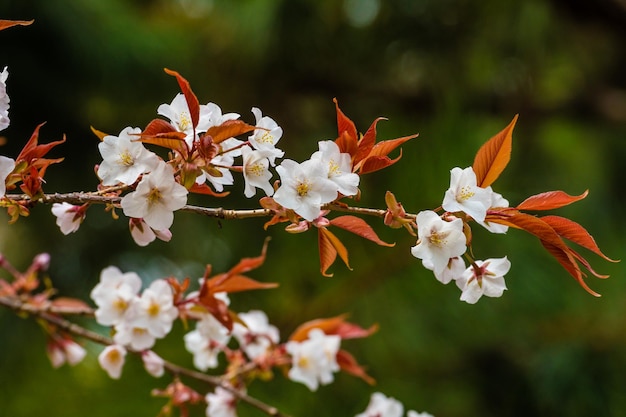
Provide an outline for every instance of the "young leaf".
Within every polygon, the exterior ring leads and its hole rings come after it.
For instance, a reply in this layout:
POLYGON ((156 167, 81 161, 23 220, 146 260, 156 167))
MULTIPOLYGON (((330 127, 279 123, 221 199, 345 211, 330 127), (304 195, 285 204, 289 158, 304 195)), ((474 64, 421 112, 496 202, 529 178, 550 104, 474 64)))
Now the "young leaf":
MULTIPOLYGON (((324 247, 332 246, 336 254, 338 254, 344 263, 350 270, 352 269, 349 264, 348 254, 347 250, 343 244, 334 234, 324 227, 317 228, 319 231, 320 238, 324 240, 324 247)), ((322 270, 322 275, 329 276, 325 274, 326 270, 330 265, 329 263, 326 268, 322 270)), ((320 261, 322 261, 322 246, 320 243, 320 261)), ((333 260, 334 262, 334 255, 333 260)))
POLYGON ((393 247, 396 243, 387 243, 381 240, 371 226, 364 220, 358 217, 349 215, 344 215, 330 220, 331 225, 341 228, 362 237, 382 246, 393 247))
POLYGON ((194 130, 197 126, 199 121, 199 114, 200 110, 199 106, 199 102, 196 96, 191 89, 189 82, 177 72, 169 69, 165 68, 165 72, 169 75, 175 76, 187 103, 194 130))
POLYGON ((358 164, 361 160, 367 157, 375 146, 376 138, 376 126, 379 121, 388 119, 379 116, 372 124, 365 134, 358 142, 358 149, 353 159, 353 163, 354 165, 358 164))
POLYGON ((344 350, 340 350, 337 352, 336 359, 337 363, 342 370, 352 375, 360 378, 370 385, 374 385, 376 383, 375 379, 368 375, 363 367, 359 365, 355 358, 348 352, 344 350))
POLYGON ((338 133, 338 137, 341 137, 345 132, 350 140, 357 142, 358 135, 356 127, 353 121, 346 116, 340 109, 336 97, 333 100, 336 106, 337 117, 338 133))
POLYGON ((542 193, 529 197, 517 206, 517 210, 533 210, 537 211, 554 209, 562 207, 583 199, 588 195, 588 189, 585 192, 578 196, 571 196, 562 191, 551 191, 542 193))
POLYGON ((579 224, 569 219, 558 216, 544 216, 541 219, 548 224, 561 236, 595 253, 606 260, 612 262, 619 262, 618 260, 614 260, 603 254, 592 236, 579 224))
POLYGON ((476 174, 478 186, 485 188, 492 184, 500 175, 510 160, 510 156, 512 147, 512 134, 518 115, 516 115, 508 126, 485 143, 481 147, 477 153, 472 168, 476 174))
MULTIPOLYGON (((263 289, 270 289, 278 287, 278 283, 265 283, 257 281, 242 275, 229 275, 228 279, 214 286, 211 286, 212 293, 224 292, 229 293, 263 289)), ((218 276, 216 277, 218 280, 222 277, 218 276)))
POLYGON ((0 30, 3 30, 17 25, 26 26, 30 25, 35 21, 33 20, 28 21, 24 21, 18 20, 19 21, 6 20, 0 20, 0 30))
POLYGON ((240 120, 228 120, 218 126, 214 126, 210 127, 206 133, 207 135, 211 136, 213 143, 218 144, 227 139, 248 133, 254 131, 256 127, 248 124, 240 120))
POLYGON ((327 273, 328 268, 333 264, 337 256, 337 252, 327 235, 323 232, 324 228, 318 228, 318 246, 320 262, 320 270, 322 275, 327 277, 331 277, 334 275, 327 273))
POLYGON ((185 133, 177 131, 170 123, 162 119, 153 119, 139 135, 137 141, 144 143, 151 144, 178 151, 182 153, 186 151, 185 133))
POLYGON ((110 135, 97 129, 95 129, 92 125, 91 127, 91 131, 97 136, 100 141, 103 141, 106 136, 110 136, 110 135))

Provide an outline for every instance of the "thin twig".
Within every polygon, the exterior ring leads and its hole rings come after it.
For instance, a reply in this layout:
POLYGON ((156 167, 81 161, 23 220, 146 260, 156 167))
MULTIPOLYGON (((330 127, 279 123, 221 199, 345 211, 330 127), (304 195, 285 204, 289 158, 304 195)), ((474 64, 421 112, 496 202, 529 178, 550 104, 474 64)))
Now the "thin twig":
MULTIPOLYGON (((48 306, 41 309, 36 306, 24 302, 16 297, 0 296, 0 304, 16 312, 26 313, 55 325, 59 328, 75 335, 102 345, 110 345, 114 344, 114 340, 89 330, 58 315, 61 309, 48 306)), ((242 401, 262 411, 270 416, 277 417, 290 417, 282 413, 275 407, 271 406, 236 389, 227 384, 219 377, 209 375, 186 368, 180 366, 168 361, 164 361, 164 368, 174 375, 183 376, 203 382, 215 387, 220 387, 228 391, 242 401)), ((71 311, 70 307, 62 309, 67 312, 71 311)), ((84 310, 80 309, 77 314, 84 314, 84 310)), ((129 350, 137 355, 142 352, 129 350)))

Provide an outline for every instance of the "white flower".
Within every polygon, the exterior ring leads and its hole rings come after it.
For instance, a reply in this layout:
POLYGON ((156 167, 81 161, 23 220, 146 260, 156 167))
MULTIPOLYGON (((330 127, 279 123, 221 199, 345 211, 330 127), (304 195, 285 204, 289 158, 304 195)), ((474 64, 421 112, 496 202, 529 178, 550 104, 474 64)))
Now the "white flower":
POLYGON ((193 354, 193 358, 194 366, 198 369, 204 371, 210 368, 215 368, 218 364, 217 357, 227 343, 231 339, 228 330, 211 315, 206 313, 198 322, 195 330, 185 334, 184 339, 186 350, 193 354))
POLYGON ((6 180, 10 173, 14 170, 15 166, 15 161, 12 159, 4 156, 0 156, 0 198, 4 197, 6 190, 6 180))
POLYGON ((120 132, 119 136, 107 136, 98 145, 103 161, 98 168, 97 174, 101 179, 104 186, 111 186, 120 183, 129 185, 134 183, 141 174, 148 172, 155 168, 160 160, 158 156, 145 148, 142 143, 137 141, 138 137, 135 135, 141 133, 141 129, 128 127, 120 132))
POLYGON ((321 329, 315 328, 308 333, 308 339, 301 342, 291 341, 286 344, 286 350, 292 357, 292 366, 287 375, 291 380, 305 384, 312 391, 316 391, 320 383, 324 385, 331 383, 334 380, 333 373, 340 369, 336 360, 336 356, 340 346, 341 340, 340 336, 336 335, 326 335, 321 329))
POLYGON ((507 257, 495 259, 488 259, 484 261, 475 261, 477 268, 472 265, 466 270, 456 282, 457 286, 462 290, 461 300, 474 305, 483 295, 490 297, 500 297, 507 288, 504 279, 504 275, 509 271, 511 264, 507 257))
POLYGON ((269 347, 279 342, 279 331, 275 326, 270 325, 266 314, 262 311, 257 310, 253 310, 246 313, 241 313, 238 315, 245 325, 235 322, 232 333, 248 357, 253 360, 266 353, 269 347))
POLYGON ((236 410, 236 398, 232 393, 225 389, 219 386, 215 388, 215 393, 208 393, 205 398, 207 403, 206 416, 209 417, 237 417, 236 410))
POLYGON ((10 122, 8 114, 10 99, 6 92, 6 81, 8 77, 8 69, 6 66, 0 74, 0 131, 5 129, 9 126, 10 122))
POLYGON ((351 156, 347 153, 341 153, 337 144, 331 140, 326 141, 321 141, 318 143, 319 151, 312 154, 311 159, 318 159, 329 165, 328 178, 336 184, 340 193, 346 196, 356 195, 358 192, 358 186, 360 179, 359 175, 352 173, 352 169, 351 156))
POLYGON ((273 175, 268 169, 269 165, 269 161, 262 151, 253 150, 248 146, 244 146, 241 150, 243 158, 243 173, 245 184, 244 195, 249 198, 255 194, 255 188, 260 188, 264 190, 267 196, 271 196, 275 191, 269 181, 273 175))
POLYGON ((208 180, 213 186, 217 192, 222 192, 224 188, 224 185, 231 185, 235 182, 231 172, 228 168, 233 166, 234 162, 234 157, 230 154, 223 154, 215 156, 211 159, 210 164, 213 165, 212 170, 216 170, 220 173, 217 175, 211 175, 204 170, 196 179, 196 183, 201 184, 205 183, 208 180))
POLYGON ((221 108, 216 104, 211 102, 200 106, 200 120, 197 132, 203 132, 207 131, 210 127, 222 125, 226 121, 239 119, 240 115, 236 113, 229 113, 223 114, 221 108))
POLYGON ((129 223, 129 227, 131 235, 137 245, 142 246, 146 246, 157 238, 168 243, 171 240, 172 234, 169 229, 159 230, 155 230, 148 226, 143 219, 130 218, 129 223))
POLYGON ((282 128, 278 126, 276 122, 271 118, 267 116, 262 116, 262 111, 254 106, 251 111, 255 115, 257 128, 254 132, 248 139, 253 148, 263 151, 268 158, 271 165, 275 166, 275 158, 282 158, 285 154, 282 150, 275 148, 275 144, 279 141, 283 133, 282 128))
POLYGON ((282 162, 276 169, 281 178, 281 185, 275 193, 273 197, 275 201, 284 207, 293 210, 300 216, 309 221, 315 220, 320 214, 321 205, 331 202, 337 198, 337 185, 328 179, 328 165, 322 163, 318 160, 308 160, 299 164, 294 161, 287 159, 282 162))
POLYGON ((103 350, 98 357, 98 361, 100 365, 109 375, 112 379, 120 379, 121 374, 127 352, 123 346, 117 345, 110 345, 103 350))
MULTIPOLYGON (((182 93, 178 93, 174 98, 170 104, 161 104, 157 109, 158 114, 168 118, 175 129, 186 134, 185 140, 188 146, 191 147, 195 139, 194 134, 194 127, 188 105, 185 97, 182 93)), ((210 117, 210 112, 204 113, 205 117, 210 117)), ((196 129, 196 133, 200 132, 200 130, 196 129)))
POLYGON ((155 336, 150 333, 146 327, 139 327, 132 324, 132 320, 125 320, 115 325, 115 332, 113 339, 116 344, 129 347, 134 350, 141 351, 153 347, 156 340, 155 336))
POLYGON ((442 206, 444 210, 451 212, 463 211, 477 221, 484 221, 487 210, 490 206, 491 200, 491 189, 482 188, 477 186, 476 174, 471 167, 463 169, 456 167, 451 170, 450 187, 445 194, 442 206))
POLYGON ((143 361, 144 367, 149 374, 153 376, 158 378, 164 374, 164 365, 165 363, 163 359, 151 350, 142 352, 141 356, 143 361))
POLYGON ((56 223, 59 227, 62 233, 66 235, 77 231, 85 217, 85 212, 82 206, 77 206, 65 202, 61 203, 53 203, 51 210, 56 217, 56 223))
POLYGON ((62 339, 48 343, 46 350, 51 363, 54 368, 58 368, 67 362, 69 365, 73 366, 79 363, 83 360, 87 353, 85 349, 71 339, 62 339))
MULTIPOLYGON (((448 284, 450 281, 455 280, 461 276, 461 274, 465 271, 466 267, 465 263, 461 257, 454 257, 449 259, 448 263, 441 272, 434 272, 435 278, 444 284, 448 284)), ((430 270, 433 270, 434 266, 429 258, 422 261, 424 267, 430 270)))
MULTIPOLYGON (((491 223, 485 220, 486 221, 476 221, 481 225, 489 231, 493 233, 497 233, 502 234, 507 232, 508 226, 496 223, 491 223)), ((491 201, 489 207, 498 207, 500 208, 505 207, 509 207, 509 203, 501 194, 491 191, 491 201)), ((491 186, 486 189, 491 190, 491 186)))
POLYGON ((118 324, 123 321, 132 304, 136 301, 137 295, 141 287, 141 280, 135 272, 123 273, 115 266, 111 266, 104 269, 101 273, 100 278, 100 282, 95 286, 90 295, 98 307, 95 312, 96 321, 100 324, 107 326, 118 324))
POLYGON ((175 181, 173 169, 169 165, 164 162, 160 162, 154 170, 148 174, 143 176, 135 191, 128 194, 122 198, 121 205, 125 215, 129 217, 142 218, 152 228, 156 230, 162 230, 167 229, 173 224, 173 212, 181 208, 186 204, 188 192, 186 188, 175 181))
POLYGON ((415 411, 411 410, 407 412, 407 417, 434 417, 433 415, 426 412, 419 413, 415 411))
POLYGON ((173 303, 173 295, 171 287, 165 280, 160 279, 154 281, 142 294, 134 306, 136 315, 132 320, 133 326, 144 328, 153 336, 157 338, 162 338, 171 331, 173 322, 178 316, 178 310, 173 303))
POLYGON ((386 396, 380 392, 376 392, 371 395, 370 401, 365 411, 357 415, 356 417, 402 417, 404 410, 404 406, 398 400, 386 396))
POLYGON ((417 214, 416 220, 418 227, 418 240, 416 246, 411 248, 412 255, 420 259, 425 260, 431 263, 435 274, 441 274, 448 264, 450 258, 458 257, 464 253, 466 249, 466 240, 463 230, 463 224, 462 220, 457 218, 452 221, 446 221, 441 219, 439 215, 432 211, 423 211, 417 214))

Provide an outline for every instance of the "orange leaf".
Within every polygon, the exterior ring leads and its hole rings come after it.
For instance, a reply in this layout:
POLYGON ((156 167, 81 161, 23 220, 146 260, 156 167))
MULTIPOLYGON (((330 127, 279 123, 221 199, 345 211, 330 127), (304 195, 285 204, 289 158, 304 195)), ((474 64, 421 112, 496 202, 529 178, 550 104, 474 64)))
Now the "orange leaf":
POLYGON ((188 191, 196 194, 209 195, 217 197, 225 197, 231 193, 229 191, 223 192, 217 192, 215 191, 205 183, 202 184, 194 183, 192 187, 188 191))
POLYGON ((374 385, 375 381, 372 377, 368 375, 363 367, 359 365, 355 358, 348 352, 344 350, 340 350, 337 352, 336 359, 337 363, 342 370, 346 372, 362 379, 370 385, 374 385))
POLYGON ((18 20, 19 21, 6 20, 0 20, 0 30, 3 30, 17 25, 26 26, 30 25, 35 21, 33 20, 28 21, 24 21, 18 20))
POLYGON ((386 156, 392 151, 399 146, 411 139, 418 137, 419 134, 415 134, 408 136, 379 142, 375 145, 370 153, 371 156, 386 156))
POLYGON ((269 237, 265 239, 263 246, 261 254, 257 257, 249 258, 245 258, 241 259, 239 263, 228 272, 230 274, 239 274, 244 273, 250 271, 259 267, 264 263, 266 256, 267 249, 270 238, 269 237))
POLYGON ((228 120, 218 126, 214 126, 210 127, 206 133, 207 135, 211 136, 213 143, 218 144, 227 139, 248 133, 254 131, 256 127, 248 124, 240 120, 228 120))
POLYGON ((611 262, 619 262, 618 260, 614 260, 603 254, 597 245, 593 237, 579 224, 569 219, 558 216, 543 216, 541 219, 548 224, 561 236, 595 253, 605 259, 611 262))
POLYGON ((356 164, 368 156, 374 147, 376 139, 376 127, 377 123, 381 120, 388 120, 385 118, 379 117, 372 123, 368 130, 358 142, 358 149, 353 159, 353 164, 357 165, 356 164))
POLYGON ((340 109, 336 97, 333 100, 336 106, 337 117, 338 133, 339 138, 346 132, 349 138, 354 139, 352 140, 357 141, 358 135, 356 127, 352 120, 347 117, 340 109))
POLYGON ((320 270, 322 275, 328 277, 332 277, 333 275, 326 272, 334 262, 338 253, 328 237, 323 231, 327 229, 322 228, 318 228, 318 246, 320 262, 320 270))
MULTIPOLYGON (((348 254, 347 250, 341 241, 331 232, 327 229, 323 227, 319 228, 320 234, 323 234, 325 239, 326 239, 327 243, 331 245, 347 267, 352 270, 349 264, 348 254)), ((322 271, 324 275, 325 270, 322 271)), ((320 254, 321 257, 321 251, 320 254)))
POLYGON ((481 146, 476 155, 472 168, 476 174, 478 186, 485 188, 492 184, 499 176, 509 162, 512 146, 512 134, 518 115, 516 115, 507 127, 481 146))
POLYGON ((330 220, 331 225, 341 228, 362 237, 374 242, 381 246, 394 247, 395 243, 390 244, 383 241, 378 237, 376 233, 370 225, 362 219, 358 217, 349 215, 344 215, 330 220))
POLYGON ((189 82, 177 72, 169 69, 165 68, 165 72, 169 75, 175 76, 187 103, 194 130, 197 126, 199 121, 199 117, 200 107, 199 102, 196 96, 191 89, 189 82))
POLYGON ((517 209, 522 210, 548 210, 562 207, 583 199, 588 195, 588 189, 585 192, 578 196, 571 196, 562 191, 551 191, 542 193, 529 197, 517 206, 517 209))
POLYGON ((257 281, 242 275, 230 275, 227 280, 217 285, 211 287, 211 292, 214 294, 220 292, 224 292, 229 293, 246 291, 250 290, 269 289, 278 287, 278 283, 265 283, 257 281))
POLYGON ((29 140, 20 153, 16 159, 16 163, 20 161, 26 161, 30 163, 35 159, 40 159, 44 156, 54 147, 65 142, 66 140, 65 135, 62 140, 53 142, 43 145, 38 144, 39 135, 39 131, 41 127, 45 124, 45 122, 38 125, 35 129, 29 140))
POLYGON ((548 252, 553 255, 556 259, 585 290, 593 296, 599 297, 601 295, 590 289, 584 280, 584 276, 574 257, 570 252, 569 248, 564 249, 550 244, 543 241, 541 243, 548 252))
POLYGON ((346 132, 344 131, 335 141, 339 148, 341 153, 348 153, 353 157, 357 154, 358 144, 356 138, 352 137, 346 132))
POLYGON ((300 342, 308 339, 308 334, 312 329, 319 328, 326 334, 334 334, 334 330, 338 328, 340 324, 345 322, 346 314, 342 314, 331 318, 327 318, 311 320, 300 325, 292 334, 289 338, 290 341, 296 341, 300 342))
POLYGON ((184 141, 186 134, 178 131, 168 122, 162 119, 153 119, 138 136, 137 141, 144 143, 160 146, 165 148, 182 152, 186 149, 186 142, 184 141))
POLYGON ((388 156, 370 156, 365 159, 361 161, 360 166, 358 170, 359 175, 361 175, 377 171, 392 165, 398 161, 402 157, 402 153, 400 150, 400 155, 395 159, 391 160, 388 156))
POLYGON ((110 135, 94 128, 95 127, 91 126, 91 131, 98 137, 100 141, 103 141, 106 136, 110 136, 110 135))

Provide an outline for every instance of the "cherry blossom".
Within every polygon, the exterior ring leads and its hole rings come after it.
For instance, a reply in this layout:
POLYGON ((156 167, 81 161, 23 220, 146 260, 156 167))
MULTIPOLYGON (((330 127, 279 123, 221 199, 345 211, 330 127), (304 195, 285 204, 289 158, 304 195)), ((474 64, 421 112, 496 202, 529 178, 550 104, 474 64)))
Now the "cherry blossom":
MULTIPOLYGON (((436 279, 444 284, 448 284, 450 281, 455 280, 460 277, 463 272, 465 271, 466 267, 465 263, 462 258, 457 256, 449 259, 448 264, 444 267, 442 271, 434 273, 436 279)), ((426 269, 433 270, 434 266, 429 258, 422 261, 423 265, 426 269)))
POLYGON ((360 179, 359 175, 352 173, 351 155, 347 153, 341 153, 339 147, 334 141, 329 140, 327 141, 320 141, 318 144, 319 151, 312 154, 311 159, 318 159, 329 165, 328 178, 336 184, 339 192, 346 196, 352 196, 358 194, 358 187, 360 179))
POLYGON ((477 221, 484 221, 488 207, 490 207, 492 190, 483 188, 477 186, 476 174, 471 167, 463 169, 456 167, 451 170, 450 188, 446 191, 442 205, 443 209, 452 212, 462 211, 477 221))
POLYGON ((236 410, 236 398, 232 393, 225 389, 219 386, 215 388, 215 392, 207 394, 205 398, 207 403, 206 416, 209 417, 237 417, 236 410))
POLYGON ((131 218, 129 220, 129 229, 132 237, 136 244, 140 246, 146 246, 157 238, 168 243, 171 240, 172 234, 169 229, 159 230, 155 230, 148 226, 143 219, 131 218))
MULTIPOLYGON (((165 117, 170 120, 170 122, 177 130, 186 134, 185 140, 188 146, 191 147, 195 139, 194 132, 194 128, 188 105, 184 95, 182 93, 178 93, 174 98, 170 104, 161 104, 157 109, 157 113, 165 117)), ((210 117, 210 111, 201 113, 206 117, 210 117)), ((195 134, 199 132, 196 128, 195 134)))
POLYGON ((431 414, 426 412, 419 413, 415 411, 411 410, 407 412, 407 417, 435 417, 431 414))
POLYGON ((504 279, 504 275, 510 270, 511 264, 507 257, 495 259, 488 259, 484 261, 477 261, 466 270, 456 281, 457 286, 462 290, 461 300, 473 305, 484 295, 490 297, 500 297, 507 288, 504 279))
POLYGON ((200 370, 205 371, 210 368, 215 368, 218 364, 217 357, 230 340, 230 335, 227 328, 226 328, 210 314, 204 314, 201 320, 197 322, 195 330, 185 334, 184 339, 186 350, 193 354, 193 362, 195 367, 200 370))
POLYGON ((151 283, 149 287, 144 290, 141 296, 134 305, 135 315, 132 320, 133 325, 137 327, 144 328, 153 336, 157 338, 162 338, 171 330, 173 322, 178 316, 178 310, 173 304, 173 295, 171 287, 165 280, 159 279, 151 283))
POLYGON ((365 411, 357 415, 356 417, 402 417, 404 410, 403 404, 394 398, 386 396, 380 392, 376 392, 371 395, 370 401, 365 411))
POLYGON ((100 282, 95 286, 90 295, 98 307, 95 312, 96 321, 103 325, 115 325, 123 321, 132 304, 136 301, 137 295, 141 287, 141 280, 137 274, 133 272, 123 273, 115 266, 111 266, 104 269, 101 273, 100 278, 100 282))
POLYGON ((70 339, 63 338, 58 340, 50 341, 47 346, 46 351, 53 367, 58 368, 67 362, 69 365, 73 366, 79 363, 83 360, 87 353, 85 349, 77 343, 70 339))
POLYGON ((160 162, 154 170, 148 174, 144 175, 134 191, 124 196, 121 201, 121 205, 125 215, 129 217, 142 218, 148 226, 156 230, 162 230, 167 229, 173 224, 173 212, 181 208, 186 204, 188 192, 186 188, 175 181, 173 170, 169 165, 164 162, 160 162))
POLYGON ((321 205, 331 202, 337 198, 337 187, 335 183, 328 179, 328 164, 325 164, 318 160, 308 160, 300 163, 287 159, 282 162, 276 169, 281 178, 281 185, 273 196, 274 200, 285 208, 292 209, 300 216, 309 221, 315 220, 320 214, 321 205))
POLYGON ((97 173, 104 186, 111 186, 120 183, 130 185, 134 183, 141 174, 148 172, 155 168, 160 160, 157 155, 147 150, 142 143, 137 141, 138 137, 137 135, 141 133, 141 129, 128 127, 120 132, 119 136, 105 136, 103 140, 98 145, 103 161, 98 168, 97 173))
POLYGON ((65 202, 61 203, 53 203, 51 210, 56 217, 56 223, 59 227, 62 233, 66 235, 77 231, 85 217, 85 206, 77 206, 65 202))
POLYGON ((283 132, 282 128, 271 118, 267 116, 262 116, 262 111, 254 106, 251 110, 256 119, 256 126, 257 128, 251 136, 249 136, 248 141, 254 149, 263 151, 272 166, 275 166, 275 159, 284 157, 284 152, 276 147, 275 146, 282 136, 283 132))
POLYGON ((1 73, 0 71, 0 131, 5 129, 9 126, 10 122, 8 113, 9 107, 10 99, 6 92, 6 81, 8 77, 8 69, 6 66, 1 73))
MULTIPOLYGON (((506 233, 508 229, 508 226, 497 223, 493 223, 486 220, 484 221, 476 221, 481 225, 491 232, 501 234, 506 233)), ((505 207, 509 207, 509 202, 501 194, 491 191, 491 199, 489 207, 490 208, 496 207, 500 208, 505 207)), ((488 190, 491 190, 491 187, 487 187, 488 190)))
POLYGON ((241 150, 243 158, 243 173, 245 184, 244 195, 249 198, 253 196, 256 192, 255 188, 261 188, 270 197, 275 191, 269 181, 273 175, 268 169, 269 165, 269 161, 262 151, 253 150, 248 146, 243 146, 241 150))
POLYGON ((145 350, 153 347, 157 338, 149 332, 146 327, 140 327, 133 324, 132 320, 124 320, 114 326, 115 332, 113 339, 117 344, 128 347, 134 350, 139 351, 145 350))
POLYGON ((418 227, 418 240, 416 246, 411 248, 411 253, 417 258, 427 261, 427 264, 432 264, 432 269, 436 275, 442 273, 448 264, 450 259, 462 255, 466 250, 466 240, 463 230, 463 223, 461 219, 456 218, 451 221, 444 220, 436 213, 432 211, 423 211, 417 214, 416 220, 418 227))
POLYGON ((161 377, 164 373, 165 369, 163 368, 165 363, 163 359, 151 350, 148 350, 141 353, 142 361, 143 361, 144 367, 149 374, 155 377, 161 377))
POLYGON ((201 184, 209 181, 217 192, 222 192, 224 188, 224 185, 231 185, 234 183, 234 179, 229 167, 232 167, 234 163, 234 158, 232 154, 221 154, 223 155, 218 155, 212 158, 210 162, 213 171, 217 170, 220 173, 212 176, 210 172, 204 171, 196 178, 196 183, 201 184))
POLYGON ((305 384, 312 391, 316 391, 320 384, 325 385, 330 383, 334 380, 333 373, 340 370, 336 357, 342 339, 337 335, 326 335, 321 329, 315 328, 309 331, 308 338, 301 342, 291 341, 286 344, 286 350, 292 357, 292 366, 287 375, 291 380, 305 384))
POLYGON ((279 342, 279 331, 275 326, 270 325, 266 314, 262 311, 257 310, 253 310, 246 313, 237 314, 245 326, 237 322, 234 325, 232 333, 250 359, 254 360, 266 353, 269 347, 279 342))
POLYGON ((6 190, 6 180, 9 175, 14 170, 15 166, 15 161, 8 157, 0 156, 0 198, 4 197, 6 190))
POLYGON ((123 346, 117 345, 109 345, 99 354, 98 361, 100 365, 108 374, 113 379, 119 379, 121 376, 122 370, 127 352, 123 346))

